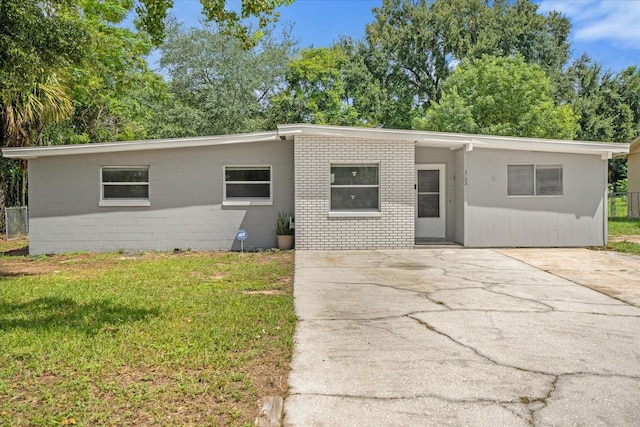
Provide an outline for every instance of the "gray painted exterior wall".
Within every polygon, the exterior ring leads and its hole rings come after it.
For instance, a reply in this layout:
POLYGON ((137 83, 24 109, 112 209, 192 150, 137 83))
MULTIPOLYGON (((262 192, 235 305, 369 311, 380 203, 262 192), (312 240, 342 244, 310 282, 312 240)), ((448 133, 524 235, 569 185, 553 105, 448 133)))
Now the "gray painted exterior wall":
POLYGON ((628 192, 640 192, 640 139, 637 139, 631 146, 630 152, 627 157, 628 183, 628 192))
POLYGON ((460 244, 464 244, 465 240, 465 220, 466 198, 465 172, 466 168, 466 157, 464 149, 461 149, 456 151, 454 155, 455 161, 454 186, 455 184, 455 201, 456 209, 455 214, 454 241, 460 244))
POLYGON ((165 251, 174 249, 219 250, 240 249, 234 235, 239 228, 247 229, 249 237, 245 242, 245 248, 268 248, 277 245, 273 231, 278 211, 293 211, 293 141, 270 141, 180 149, 168 149, 107 154, 43 157, 29 160, 30 216, 30 254, 72 251, 89 251, 96 252, 122 250, 132 251, 153 250, 165 251), (150 207, 100 207, 100 166, 146 166, 150 166, 150 207), (223 206, 223 167, 229 166, 272 165, 272 206, 223 206))
POLYGON ((538 247, 602 245, 606 243, 606 190, 608 163, 599 156, 588 155, 484 149, 475 149, 466 153, 467 181, 464 221, 464 245, 471 247, 538 247), (563 164, 563 196, 507 197, 507 165, 511 163, 563 164))

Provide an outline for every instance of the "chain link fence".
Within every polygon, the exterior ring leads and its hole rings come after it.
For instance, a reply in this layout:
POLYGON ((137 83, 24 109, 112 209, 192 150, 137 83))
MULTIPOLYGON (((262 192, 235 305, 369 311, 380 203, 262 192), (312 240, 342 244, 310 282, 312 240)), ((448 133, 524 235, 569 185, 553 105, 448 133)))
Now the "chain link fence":
POLYGON ((640 218, 640 192, 631 192, 619 193, 615 192, 613 193, 609 193, 609 205, 608 209, 610 218, 640 218))
POLYGON ((5 207, 5 222, 6 236, 7 240, 21 238, 28 236, 28 212, 26 206, 22 207, 5 207))

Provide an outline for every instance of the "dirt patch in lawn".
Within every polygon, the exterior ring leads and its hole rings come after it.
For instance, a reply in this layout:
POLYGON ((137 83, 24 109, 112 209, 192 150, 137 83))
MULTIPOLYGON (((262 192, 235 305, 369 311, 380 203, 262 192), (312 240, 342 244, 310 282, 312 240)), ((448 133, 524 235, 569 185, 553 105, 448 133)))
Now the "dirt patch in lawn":
POLYGON ((0 260, 0 278, 3 277, 32 276, 50 274, 56 272, 56 266, 49 263, 43 263, 34 258, 20 257, 2 257, 0 260))
POLYGON ((617 236, 610 236, 609 238, 609 242, 630 242, 640 244, 640 235, 619 235, 617 236))

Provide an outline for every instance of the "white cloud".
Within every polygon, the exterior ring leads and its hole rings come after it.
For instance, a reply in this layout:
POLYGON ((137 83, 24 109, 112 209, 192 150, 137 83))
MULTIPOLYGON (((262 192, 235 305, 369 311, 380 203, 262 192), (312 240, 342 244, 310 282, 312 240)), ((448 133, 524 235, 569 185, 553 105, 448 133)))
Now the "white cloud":
POLYGON ((626 48, 640 49, 640 0, 575 0, 571 1, 565 0, 543 0, 540 4, 539 11, 544 13, 555 10, 564 14, 571 20, 574 40, 578 41, 591 42, 606 40, 619 43, 626 48))

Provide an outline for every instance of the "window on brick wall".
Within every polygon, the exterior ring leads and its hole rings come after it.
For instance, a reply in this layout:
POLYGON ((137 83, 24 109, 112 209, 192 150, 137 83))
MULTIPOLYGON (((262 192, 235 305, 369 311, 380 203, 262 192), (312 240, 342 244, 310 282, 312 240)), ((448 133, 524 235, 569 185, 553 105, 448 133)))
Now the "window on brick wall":
POLYGON ((379 211, 379 166, 374 164, 352 164, 348 165, 331 165, 330 181, 331 193, 331 211, 358 212, 375 212, 379 211))

